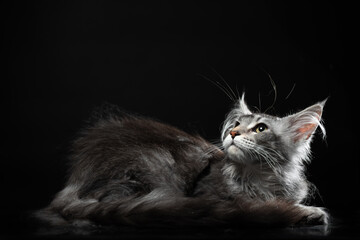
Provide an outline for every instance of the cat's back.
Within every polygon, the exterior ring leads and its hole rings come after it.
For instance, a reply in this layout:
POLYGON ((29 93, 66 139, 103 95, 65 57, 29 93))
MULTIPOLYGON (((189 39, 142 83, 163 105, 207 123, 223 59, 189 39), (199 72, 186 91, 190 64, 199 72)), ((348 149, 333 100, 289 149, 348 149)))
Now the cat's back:
POLYGON ((72 157, 75 163, 79 160, 91 161, 96 159, 97 162, 109 162, 124 159, 134 159, 135 156, 143 155, 145 152, 150 151, 159 153, 166 151, 173 155, 177 155, 177 151, 184 151, 196 149, 200 151, 204 151, 213 146, 197 135, 191 135, 175 127, 150 119, 128 115, 124 117, 113 117, 104 119, 100 119, 94 124, 86 128, 81 132, 79 137, 73 142, 72 157), (86 159, 82 159, 82 156, 87 156, 86 159))
POLYGON ((219 150, 214 146, 198 136, 194 136, 169 125, 150 119, 128 115, 124 117, 112 117, 100 119, 94 124, 82 131, 78 139, 74 141, 73 148, 70 182, 82 185, 83 193, 89 193, 96 188, 112 185, 117 186, 124 184, 140 186, 142 191, 163 187, 176 189, 177 191, 190 192, 195 182, 197 177, 214 157, 219 150))

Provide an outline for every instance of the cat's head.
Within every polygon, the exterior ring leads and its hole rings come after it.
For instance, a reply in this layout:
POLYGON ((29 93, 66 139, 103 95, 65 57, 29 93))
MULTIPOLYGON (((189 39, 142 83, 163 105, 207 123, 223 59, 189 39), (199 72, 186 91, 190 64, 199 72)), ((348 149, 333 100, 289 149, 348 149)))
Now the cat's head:
POLYGON ((313 105, 297 113, 282 118, 261 113, 252 113, 245 102, 243 93, 242 98, 237 102, 234 108, 228 115, 224 123, 222 131, 222 138, 223 146, 227 155, 231 160, 245 164, 258 163, 266 163, 272 168, 290 161, 295 161, 299 163, 309 160, 310 150, 310 143, 315 130, 319 127, 325 137, 325 129, 322 124, 321 117, 326 100, 313 105))

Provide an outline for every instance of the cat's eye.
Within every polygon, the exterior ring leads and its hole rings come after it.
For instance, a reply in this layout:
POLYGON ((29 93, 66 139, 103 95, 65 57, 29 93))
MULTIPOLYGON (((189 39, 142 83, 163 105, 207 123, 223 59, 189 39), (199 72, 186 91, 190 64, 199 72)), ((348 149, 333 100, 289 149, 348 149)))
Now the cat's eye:
POLYGON ((235 121, 235 126, 233 127, 236 127, 240 125, 240 122, 239 121, 235 121))
POLYGON ((259 133, 264 131, 268 129, 268 128, 265 124, 261 123, 257 125, 253 128, 253 130, 254 132, 259 133))

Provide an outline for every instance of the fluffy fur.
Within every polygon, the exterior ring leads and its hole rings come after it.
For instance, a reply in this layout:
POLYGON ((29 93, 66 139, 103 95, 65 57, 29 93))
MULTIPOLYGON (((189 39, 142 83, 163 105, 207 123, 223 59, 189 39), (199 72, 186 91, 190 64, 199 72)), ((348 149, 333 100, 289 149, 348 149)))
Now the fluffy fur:
POLYGON ((310 146, 312 136, 318 126, 326 134, 320 119, 325 102, 318 103, 298 113, 281 118, 260 113, 251 112, 242 96, 225 120, 221 134, 222 144, 220 148, 208 142, 199 136, 190 135, 178 129, 157 121, 125 114, 108 114, 99 116, 95 123, 82 131, 78 139, 74 141, 71 162, 70 176, 64 189, 58 193, 48 207, 39 211, 35 215, 43 222, 53 226, 82 226, 92 224, 132 225, 151 226, 155 225, 178 226, 246 226, 250 225, 285 226, 300 224, 328 224, 328 214, 321 208, 301 205, 308 195, 309 185, 304 174, 304 162, 309 162, 310 146))

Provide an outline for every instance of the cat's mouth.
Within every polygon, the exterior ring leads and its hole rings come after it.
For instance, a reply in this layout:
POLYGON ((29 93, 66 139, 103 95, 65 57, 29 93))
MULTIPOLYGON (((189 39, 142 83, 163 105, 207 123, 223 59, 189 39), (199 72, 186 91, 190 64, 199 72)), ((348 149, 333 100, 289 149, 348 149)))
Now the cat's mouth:
POLYGON ((225 146, 226 145, 227 145, 226 150, 226 151, 230 153, 234 153, 240 151, 241 151, 241 146, 237 143, 236 143, 234 139, 227 139, 225 146))
POLYGON ((253 146, 255 144, 249 139, 244 137, 240 137, 238 136, 234 138, 228 137, 224 140, 223 144, 225 148, 225 150, 227 154, 231 159, 239 161, 239 160, 247 158, 248 153, 253 146))

